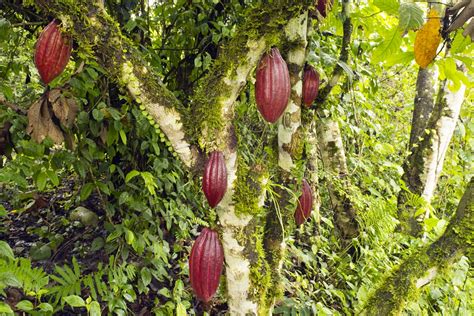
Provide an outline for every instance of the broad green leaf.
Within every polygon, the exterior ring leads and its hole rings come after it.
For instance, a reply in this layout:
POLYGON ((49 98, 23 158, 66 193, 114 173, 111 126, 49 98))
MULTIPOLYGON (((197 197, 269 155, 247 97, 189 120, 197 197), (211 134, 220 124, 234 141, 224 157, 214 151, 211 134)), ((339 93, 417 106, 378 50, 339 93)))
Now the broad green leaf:
POLYGON ((127 143, 127 138, 125 132, 121 129, 120 131, 119 129, 119 134, 123 144, 126 145, 127 143))
POLYGON ((407 64, 411 63, 414 59, 414 53, 413 51, 409 51, 407 52, 402 52, 390 56, 385 60, 385 64, 388 68, 389 67, 400 64, 407 64))
POLYGON ((43 191, 45 189, 48 176, 46 172, 41 171, 36 178, 36 184, 38 188, 39 191, 43 191))
POLYGON ((385 60, 390 57, 393 57, 394 54, 398 54, 401 52, 400 47, 402 40, 401 36, 400 31, 397 27, 393 27, 388 33, 385 38, 381 43, 375 50, 373 54, 372 62, 375 63, 386 61, 385 60))
POLYGON ((69 296, 63 297, 63 300, 68 304, 73 307, 83 307, 85 306, 85 302, 84 301, 80 296, 75 295, 71 295, 69 296))
POLYGON ((128 244, 131 245, 135 240, 135 235, 132 231, 127 229, 126 232, 125 238, 128 244))
POLYGON ((58 186, 60 182, 56 171, 54 170, 47 170, 47 172, 48 176, 51 181, 51 182, 54 186, 58 186))
POLYGON ((7 100, 12 100, 14 97, 13 90, 8 86, 2 84, 1 86, 0 84, 0 92, 2 92, 7 100))
POLYGON ((39 304, 37 308, 42 311, 47 312, 53 312, 53 308, 51 304, 47 303, 42 303, 40 304, 39 304))
POLYGON ((0 288, 4 286, 8 286, 21 288, 22 286, 22 284, 15 275, 14 273, 10 272, 2 272, 4 273, 0 273, 0 288))
POLYGON ((4 313, 13 314, 13 311, 9 305, 3 302, 0 302, 0 313, 4 313))
POLYGON ((107 236, 106 242, 109 242, 121 236, 123 232, 123 229, 122 231, 121 226, 116 226, 115 228, 110 235, 107 236))
POLYGON ((399 7, 400 5, 398 0, 374 0, 374 5, 376 6, 383 11, 387 12, 388 14, 395 15, 398 13, 399 7))
POLYGON ((182 303, 180 302, 177 303, 176 311, 176 315, 179 316, 185 316, 187 315, 186 310, 186 309, 182 303))
POLYGON ((145 267, 144 267, 141 272, 141 276, 144 286, 148 286, 151 282, 152 278, 152 276, 149 269, 145 267))
POLYGON ((94 184, 89 182, 82 187, 80 194, 80 200, 83 201, 87 199, 90 195, 92 192, 94 188, 94 184))
POLYGON ((415 3, 401 3, 399 10, 399 28, 404 31, 413 30, 417 29, 424 24, 423 10, 415 3))
POLYGON ((467 46, 471 44, 471 41, 469 37, 464 37, 461 32, 457 32, 451 44, 451 49, 450 53, 452 54, 461 53, 465 50, 467 46))
POLYGON ((33 303, 27 300, 22 300, 16 304, 16 308, 25 311, 30 311, 34 309, 34 307, 33 303))
POLYGON ((425 228, 425 229, 428 233, 430 231, 438 224, 439 220, 438 218, 428 218, 424 220, 425 228))
POLYGON ((3 18, 1 18, 0 21, 0 43, 1 41, 5 41, 9 38, 11 27, 11 25, 9 21, 3 18))
POLYGON ((101 309, 100 305, 97 301, 93 301, 90 303, 89 310, 89 315, 92 316, 100 316, 101 314, 101 309))
POLYGON ((131 170, 133 171, 130 171, 127 175, 125 179, 125 182, 128 182, 133 178, 139 175, 140 173, 140 172, 136 170, 131 170))
POLYGON ((7 242, 3 241, 0 240, 0 256, 6 257, 10 259, 14 259, 14 254, 11 248, 7 242))

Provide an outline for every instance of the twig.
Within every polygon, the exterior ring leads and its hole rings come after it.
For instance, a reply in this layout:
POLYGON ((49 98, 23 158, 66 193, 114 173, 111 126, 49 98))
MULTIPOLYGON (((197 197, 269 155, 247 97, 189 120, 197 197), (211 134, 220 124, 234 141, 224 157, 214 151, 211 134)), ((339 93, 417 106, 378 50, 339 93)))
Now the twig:
POLYGON ((0 96, 0 104, 2 104, 7 107, 11 108, 13 110, 17 113, 19 114, 26 115, 27 112, 16 105, 8 101, 2 96, 0 96))
POLYGON ((16 27, 32 25, 45 25, 46 23, 42 21, 38 22, 27 22, 15 23, 11 24, 11 26, 16 27))

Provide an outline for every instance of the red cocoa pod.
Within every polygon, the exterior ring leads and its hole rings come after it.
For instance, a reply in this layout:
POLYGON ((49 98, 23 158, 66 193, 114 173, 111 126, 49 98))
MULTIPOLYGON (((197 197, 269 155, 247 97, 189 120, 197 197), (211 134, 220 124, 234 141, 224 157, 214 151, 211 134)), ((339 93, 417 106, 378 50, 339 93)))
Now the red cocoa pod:
POLYGON ((256 74, 255 91, 256 101, 258 110, 266 121, 273 123, 281 116, 287 106, 291 91, 290 79, 287 65, 280 54, 278 48, 272 48, 271 52, 264 54, 259 63, 256 74))
POLYGON ((319 90, 320 78, 319 74, 312 66, 308 66, 305 70, 303 80, 303 86, 302 93, 303 103, 308 107, 310 107, 317 96, 319 90))
POLYGON ((307 181, 304 178, 302 181, 302 193, 299 199, 297 207, 295 213, 295 219, 297 226, 299 226, 304 223, 306 219, 310 216, 312 210, 313 200, 313 195, 312 190, 307 181))
POLYGON ((224 156, 222 152, 218 151, 213 151, 210 155, 205 167, 204 173, 202 181, 202 188, 210 206, 213 208, 221 201, 226 192, 227 186, 227 171, 224 156))
POLYGON ((189 261, 189 272, 191 285, 197 298, 206 303, 209 302, 215 293, 218 287, 223 266, 224 256, 223 248, 217 232, 208 228, 204 228, 193 244, 189 261))
POLYGON ((317 0, 317 10, 320 12, 321 16, 326 17, 328 11, 332 8, 334 0, 317 0))
POLYGON ((36 44, 34 59, 34 61, 40 75, 42 81, 46 84, 50 82, 63 72, 69 60, 72 48, 71 41, 66 37, 62 35, 57 22, 53 19, 42 32, 36 44))

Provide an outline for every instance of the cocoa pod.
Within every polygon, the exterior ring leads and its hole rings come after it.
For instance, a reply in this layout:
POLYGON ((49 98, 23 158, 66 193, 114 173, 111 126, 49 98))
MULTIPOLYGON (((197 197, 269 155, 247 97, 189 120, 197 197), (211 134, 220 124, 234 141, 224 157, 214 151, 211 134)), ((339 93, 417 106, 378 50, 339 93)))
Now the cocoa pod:
POLYGON ((320 78, 319 74, 312 66, 308 66, 305 70, 303 80, 303 84, 302 95, 303 103, 308 107, 310 107, 317 96, 319 90, 320 78))
POLYGON ((327 16, 327 12, 332 8, 334 0, 317 0, 317 9, 320 13, 322 17, 326 17, 327 16))
POLYGON ((189 272, 191 285, 197 298, 206 303, 209 302, 215 293, 219 285, 220 277, 222 270, 224 257, 223 248, 217 232, 208 228, 204 228, 193 244, 189 260, 189 272))
POLYGON ((271 52, 264 54, 259 63, 256 74, 255 91, 256 101, 258 110, 266 121, 273 123, 281 116, 287 106, 291 91, 290 79, 287 65, 280 54, 278 48, 272 48, 271 52))
POLYGON ((440 14, 436 10, 432 9, 428 15, 428 20, 416 33, 414 45, 414 52, 415 60, 421 68, 425 68, 433 61, 436 56, 437 50, 442 38, 440 32, 442 25, 441 26, 440 14))
POLYGON ((42 81, 46 84, 50 82, 63 72, 69 60, 72 48, 71 41, 66 37, 62 35, 57 22, 53 19, 42 32, 36 44, 34 59, 34 61, 40 75, 42 81))
POLYGON ((298 227, 299 226, 304 223, 306 219, 310 216, 312 210, 313 200, 313 195, 312 190, 307 181, 304 178, 302 181, 302 192, 299 198, 297 207, 295 213, 295 221, 298 227))
POLYGON ((202 188, 205 195, 210 206, 213 208, 220 202, 225 194, 227 187, 227 171, 224 156, 222 152, 218 151, 213 151, 210 155, 205 167, 202 182, 202 188))

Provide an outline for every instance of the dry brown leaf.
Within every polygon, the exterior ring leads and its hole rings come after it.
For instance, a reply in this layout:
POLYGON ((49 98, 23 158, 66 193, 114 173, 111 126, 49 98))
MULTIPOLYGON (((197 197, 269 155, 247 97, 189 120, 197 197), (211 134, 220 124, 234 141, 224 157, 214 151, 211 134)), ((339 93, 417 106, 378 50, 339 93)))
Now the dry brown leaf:
POLYGON ((61 90, 57 88, 56 88, 49 91, 48 90, 47 96, 50 103, 54 103, 58 100, 61 95, 61 90))
POLYGON ((49 98, 51 103, 54 114, 59 120, 61 124, 68 128, 72 126, 77 115, 78 110, 78 106, 73 98, 67 98, 61 94, 57 95, 56 94, 49 98))
POLYGON ((52 139, 54 143, 59 144, 63 142, 64 140, 63 134, 59 127, 52 121, 51 110, 48 105, 47 98, 41 98, 31 105, 29 109, 27 114, 28 120, 27 132, 36 142, 40 143, 48 136, 52 139))
POLYGON ((99 134, 100 140, 101 138, 102 143, 106 144, 107 137, 108 131, 107 125, 106 127, 104 124, 104 127, 103 125, 99 134))

